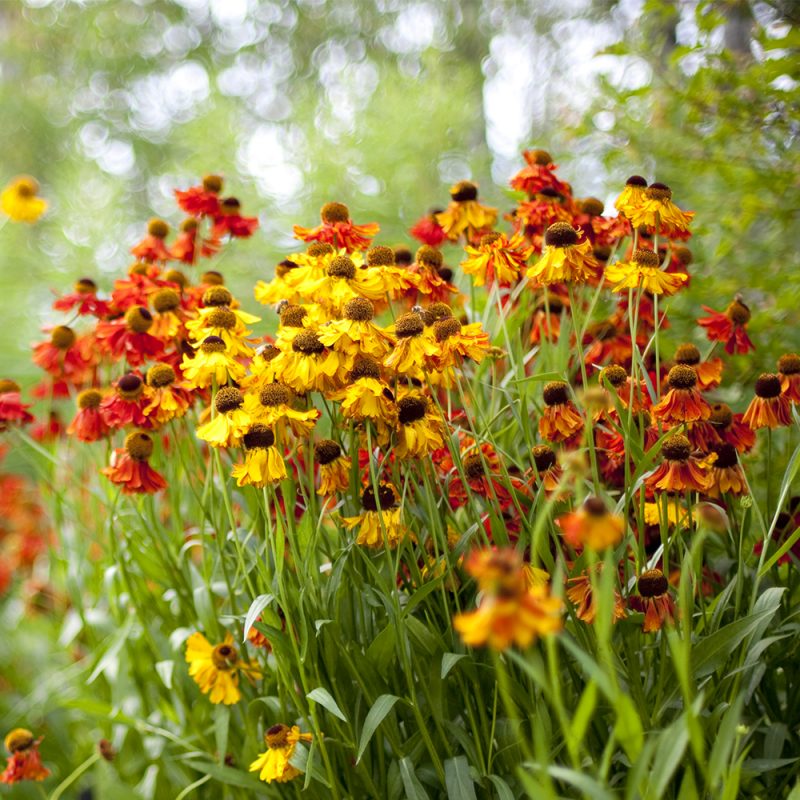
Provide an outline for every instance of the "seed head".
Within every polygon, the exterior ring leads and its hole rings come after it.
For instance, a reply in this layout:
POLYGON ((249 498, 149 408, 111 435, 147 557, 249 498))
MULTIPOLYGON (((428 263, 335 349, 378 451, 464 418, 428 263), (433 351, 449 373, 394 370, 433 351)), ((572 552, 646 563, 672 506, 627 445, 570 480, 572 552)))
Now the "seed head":
POLYGON ((345 318, 352 321, 370 321, 374 316, 374 307, 371 301, 365 298, 358 297, 350 300, 344 305, 343 310, 345 318))
POLYGON ((416 257, 416 261, 419 263, 437 270, 443 265, 443 254, 438 250, 428 245, 423 245, 417 250, 416 257))
POLYGON ((128 329, 136 333, 142 334, 147 332, 151 327, 153 323, 153 318, 151 313, 145 306, 133 306, 125 313, 125 319, 128 329))
POLYGON ((470 181, 465 180, 457 183, 451 188, 450 193, 452 200, 460 202, 476 200, 478 196, 478 188, 476 184, 470 181))
POLYGON ((56 326, 51 332, 51 342, 52 346, 60 350, 67 350, 76 342, 76 334, 69 326, 56 326))
POLYGON ((567 383, 558 381, 546 383, 543 391, 544 403, 549 406, 561 405, 567 402, 569 397, 568 391, 569 387, 567 383))
POLYGON ((275 437, 268 425, 257 423, 250 426, 247 432, 243 435, 242 440, 244 445, 247 450, 259 449, 261 448, 265 449, 273 446, 275 442, 275 437))
POLYGON ((326 465, 331 463, 340 457, 342 453, 342 449, 336 441, 329 439, 323 439, 315 444, 314 449, 315 460, 321 465, 326 465))
POLYGON ((204 306, 211 306, 215 307, 230 306, 233 301, 233 296, 228 289, 221 285, 214 285, 206 290, 203 295, 202 302, 204 306))
POLYGON ((782 389, 780 377, 776 374, 762 373, 757 380, 755 386, 755 395, 764 399, 769 399, 778 397, 781 393, 782 389))
POLYGON ((332 260, 327 269, 327 275, 331 277, 338 277, 348 279, 354 278, 356 271, 355 263, 347 256, 337 256, 332 260))
POLYGON ((152 454, 154 445, 151 437, 147 434, 141 431, 135 431, 127 435, 124 444, 125 450, 132 459, 136 461, 147 461, 152 454))
POLYGON ((146 374, 146 381, 148 385, 154 388, 162 388, 170 385, 176 381, 176 374, 174 368, 170 365, 166 363, 157 363, 150 367, 146 374))
POLYGON ((169 232, 169 226, 163 219, 153 218, 148 222, 148 234, 159 239, 165 239, 169 232))
POLYGON ((408 312, 398 317, 395 323, 395 329, 397 336, 404 338, 413 337, 421 334, 424 330, 424 324, 420 315, 413 312, 408 312))
POLYGON ((368 266, 391 266, 395 265, 395 253, 390 247, 384 246, 375 246, 367 251, 366 261, 368 266))
POLYGON ((662 571, 658 569, 652 569, 644 572, 639 578, 637 584, 638 589, 641 596, 649 598, 663 596, 668 590, 668 582, 662 571))
POLYGON ((697 383, 697 374, 693 367, 682 364, 678 364, 670 369, 668 376, 668 381, 671 389, 684 390, 692 389, 697 383))
POLYGON ((226 386, 219 389, 214 399, 215 408, 218 413, 223 414, 241 407, 244 400, 243 396, 238 388, 226 386))
POLYGON ((162 314, 177 309, 180 304, 180 297, 176 291, 170 288, 166 288, 160 290, 153 295, 152 301, 155 311, 162 314))
POLYGON ((664 459, 671 461, 687 461, 691 455, 692 449, 688 438, 681 434, 676 434, 666 439, 662 445, 661 452, 664 459))
POLYGON ((425 415, 429 403, 428 399, 420 395, 403 397, 398 403, 398 418, 401 424, 409 424, 422 419, 425 415))
POLYGON ((548 227, 545 233, 545 244, 552 247, 557 247, 561 248, 577 244, 579 237, 578 233, 568 222, 556 222, 548 227))
POLYGON ((312 331, 304 330, 296 335, 292 342, 292 348, 294 352, 302 353, 308 355, 314 355, 321 354, 325 349, 324 345, 320 342, 318 335, 312 331))

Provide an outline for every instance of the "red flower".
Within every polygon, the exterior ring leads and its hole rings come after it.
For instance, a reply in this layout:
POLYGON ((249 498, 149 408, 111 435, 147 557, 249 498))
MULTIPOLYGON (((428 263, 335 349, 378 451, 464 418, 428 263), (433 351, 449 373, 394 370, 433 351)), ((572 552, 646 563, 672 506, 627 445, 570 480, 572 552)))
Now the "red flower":
POLYGON ((10 754, 6 768, 0 776, 0 783, 9 784, 14 784, 25 780, 42 781, 50 775, 50 771, 43 765, 38 748, 42 738, 36 740, 31 732, 22 728, 18 728, 11 731, 5 738, 5 745, 10 754))
POLYGON ((220 249, 221 244, 218 238, 207 238, 203 240, 198 253, 197 241, 198 233, 198 222, 190 217, 181 224, 181 231, 170 249, 170 253, 172 258, 191 265, 195 263, 199 257, 211 257, 220 249))
POLYGON ((57 326, 51 330, 51 340, 39 343, 34 347, 33 360, 36 364, 55 378, 61 378, 74 385, 79 385, 87 379, 89 371, 92 365, 92 356, 86 339, 77 337, 74 331, 66 326, 57 326))
POLYGON ((25 425, 30 423, 35 419, 27 410, 31 405, 22 403, 19 385, 12 381, 4 378, 0 382, 0 431, 4 430, 10 422, 25 425))
POLYGON ((115 360, 125 359, 130 366, 138 366, 149 360, 158 360, 163 353, 164 345, 162 341, 146 332, 153 326, 153 316, 145 306, 131 306, 123 317, 110 321, 99 321, 96 330, 97 344, 115 360))
POLYGON ((434 209, 429 214, 422 217, 410 228, 411 235, 423 244, 433 247, 440 247, 447 239, 446 233, 436 220, 436 214, 441 213, 443 209, 434 209))
POLYGON ((378 233, 379 227, 377 223, 371 223, 364 225, 355 225, 350 218, 349 209, 343 203, 331 202, 323 206, 320 213, 322 224, 314 228, 305 228, 297 225, 293 227, 295 238, 305 241, 317 241, 330 244, 336 248, 344 248, 348 253, 369 248, 373 237, 378 233))
POLYGON ((99 413, 104 424, 109 428, 115 429, 133 425, 140 427, 150 427, 150 422, 144 411, 152 397, 152 392, 138 373, 128 373, 117 380, 114 384, 115 391, 101 400, 99 406, 99 413))
POLYGON ((218 196, 223 186, 223 181, 221 177, 216 175, 206 175, 201 185, 192 187, 184 191, 175 189, 175 194, 179 207, 188 214, 198 217, 205 216, 216 217, 220 212, 220 205, 218 196))
POLYGON ((120 486, 123 494, 131 494, 156 493, 166 487, 166 482, 162 476, 149 466, 148 460, 153 450, 153 441, 148 434, 138 431, 130 434, 126 437, 124 447, 114 451, 110 466, 101 471, 113 483, 120 486))
POLYGON ((528 164, 511 179, 510 184, 513 189, 524 192, 530 196, 539 193, 545 188, 567 197, 570 193, 568 185, 559 180, 555 175, 556 166, 552 161, 550 154, 543 150, 525 150, 523 156, 528 164))
POLYGON ((751 317, 749 308, 737 298, 728 307, 724 312, 717 312, 706 306, 701 307, 711 315, 697 320, 698 324, 705 329, 709 340, 725 342, 725 351, 730 354, 745 354, 756 348, 747 335, 746 326, 751 317))
POLYGON ((96 389, 87 389, 79 394, 77 400, 78 410, 72 421, 67 428, 67 434, 73 436, 83 442, 94 442, 106 436, 110 429, 103 417, 100 405, 103 399, 102 393, 96 389))
POLYGON ((92 315, 101 317, 108 313, 108 302, 97 298, 97 286, 91 278, 82 278, 75 283, 73 292, 64 295, 54 301, 52 309, 63 312, 69 312, 76 308, 78 315, 92 315))
POLYGON ((221 202, 219 212, 214 218, 214 222, 211 233, 211 240, 217 240, 226 234, 234 238, 249 238, 259 226, 258 219, 254 217, 244 217, 239 213, 241 206, 239 200, 233 197, 228 197, 221 202))
POLYGON ((757 380, 755 386, 755 395, 744 415, 742 421, 754 430, 765 427, 772 429, 791 425, 791 402, 787 394, 782 391, 782 383, 780 377, 776 374, 763 373, 757 380))
POLYGON ((652 413, 655 418, 669 424, 675 424, 708 419, 711 414, 711 408, 702 396, 697 388, 697 373, 692 367, 679 364, 671 369, 668 376, 668 383, 670 389, 660 402, 652 408, 652 413))
POLYGON ((148 233, 138 244, 131 248, 131 252, 138 260, 150 263, 157 262, 164 262, 170 259, 170 253, 164 242, 169 232, 169 226, 161 219, 152 219, 148 225, 148 233))

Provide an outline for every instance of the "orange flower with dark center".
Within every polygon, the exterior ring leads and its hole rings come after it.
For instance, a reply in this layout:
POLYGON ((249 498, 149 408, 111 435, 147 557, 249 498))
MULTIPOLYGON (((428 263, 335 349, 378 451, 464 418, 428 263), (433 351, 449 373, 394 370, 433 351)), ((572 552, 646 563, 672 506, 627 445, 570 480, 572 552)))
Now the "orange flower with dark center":
POLYGON ((710 407, 697 388, 697 374, 693 367, 679 364, 671 369, 668 375, 669 390, 659 403, 652 408, 652 413, 655 418, 672 425, 682 423, 708 419, 711 413, 710 407))
POLYGON ((713 482, 708 472, 707 466, 693 455, 691 444, 686 436, 679 434, 666 438, 661 448, 662 462, 645 480, 645 485, 652 491, 682 492, 687 491, 707 492, 711 487, 713 482))
POLYGON ((42 763, 38 747, 42 738, 36 739, 30 731, 22 728, 17 728, 8 733, 4 741, 5 746, 10 754, 8 758, 7 765, 0 777, 0 783, 7 784, 15 784, 22 781, 28 780, 40 782, 47 778, 51 773, 42 763))
POLYGON ((583 418, 574 404, 569 397, 569 387, 567 383, 555 381, 545 385, 543 394, 545 407, 539 420, 538 427, 540 435, 549 442, 561 442, 572 440, 582 432, 584 424, 583 418))
POLYGON ((223 179, 216 175, 206 175, 203 179, 202 184, 185 190, 174 190, 179 207, 188 214, 198 217, 207 216, 215 217, 219 212, 219 194, 223 187, 223 179))
POLYGON ((705 329, 709 340, 724 342, 726 352, 730 354, 744 354, 756 349, 746 332, 746 326, 751 317, 750 309, 737 297, 727 308, 724 312, 717 312, 707 306, 701 306, 710 315, 697 320, 698 324, 705 329))
POLYGON ((211 239, 218 240, 227 234, 232 238, 249 238, 259 226, 257 217, 246 217, 241 215, 241 203, 236 197, 226 197, 220 203, 218 212, 214 217, 214 221, 211 231, 211 239))
POLYGON ((379 232, 379 226, 376 222, 357 226, 350 218, 350 212, 346 205, 336 202, 329 202, 323 206, 320 213, 321 224, 315 228, 306 228, 296 225, 293 229, 295 238, 308 242, 313 241, 329 244, 338 249, 343 248, 349 253, 367 249, 370 245, 372 238, 379 232))
POLYGON ((563 475, 563 470, 558 464, 556 454, 549 445, 539 445, 532 448, 531 454, 534 466, 529 472, 528 477, 532 485, 542 484, 546 493, 555 491, 558 487, 563 475))
POLYGON ((436 215, 436 222, 441 226, 449 240, 454 242, 463 236, 467 242, 474 242, 482 235, 491 231, 497 220, 497 209, 482 205, 478 200, 478 186, 470 181, 460 181, 450 188, 451 201, 446 210, 436 215))
POLYGON ((80 393, 77 398, 78 411, 72 421, 67 428, 67 434, 73 436, 83 442, 93 442, 105 437, 109 433, 110 429, 104 419, 100 406, 103 399, 103 394, 100 390, 92 388, 80 393))
POLYGON ((707 391, 720 386, 723 368, 723 361, 719 358, 714 358, 707 361, 702 361, 699 349, 694 344, 683 344, 676 349, 675 358, 676 364, 692 367, 697 375, 697 384, 701 391, 707 391))
POLYGON ((712 446, 710 452, 715 456, 710 472, 713 484, 708 493, 711 497, 719 497, 724 494, 739 496, 748 493, 747 482, 738 458, 737 449, 732 445, 724 442, 712 446))
POLYGON ((31 405, 22 403, 19 385, 8 379, 0 379, 0 431, 5 430, 9 423, 24 425, 33 422, 34 418, 27 410, 31 405))
POLYGON ((108 302, 97 298, 97 284, 90 278, 82 278, 75 282, 73 291, 62 296, 55 300, 52 309, 66 313, 74 310, 79 316, 90 315, 101 317, 108 313, 108 302))
POLYGON ((793 353, 781 355, 777 363, 778 375, 781 381, 782 390, 792 403, 800 404, 800 355, 793 353))
POLYGON ((510 185, 514 190, 523 192, 530 197, 541 192, 546 189, 551 190, 563 196, 569 196, 569 187, 555 176, 555 172, 557 168, 548 152, 540 149, 522 151, 526 164, 510 181, 510 185))
POLYGON ((791 401, 788 395, 783 392, 782 381, 778 374, 763 373, 757 380, 755 386, 755 396, 745 412, 742 421, 755 431, 766 426, 771 429, 791 425, 791 401))
MULTIPOLYGON (((575 605, 576 616, 583 621, 590 624, 595 621, 598 609, 598 604, 591 578, 590 570, 584 570, 580 575, 567 579, 566 597, 575 605)), ((615 624, 626 616, 624 603, 619 592, 615 586, 614 591, 614 603, 612 609, 612 623, 615 624)), ((602 572, 603 563, 597 565, 595 571, 598 576, 602 572)))
POLYGON ((151 423, 144 411, 152 399, 152 390, 145 383, 141 375, 136 372, 131 372, 122 376, 113 384, 114 390, 101 399, 99 406, 99 412, 102 420, 108 428, 116 429, 132 425, 138 427, 150 427, 151 423))
POLYGON ((637 586, 639 594, 629 597, 629 604, 635 611, 644 612, 643 630, 645 633, 658 631, 665 625, 672 625, 676 618, 676 607, 669 593, 669 582, 660 569, 652 569, 644 572, 638 579, 637 586))
POLYGON ((148 434, 141 431, 137 431, 127 435, 123 448, 114 450, 110 466, 101 471, 113 483, 119 485, 124 494, 132 494, 155 493, 165 488, 167 484, 163 477, 150 466, 148 461, 153 451, 153 440, 148 434))

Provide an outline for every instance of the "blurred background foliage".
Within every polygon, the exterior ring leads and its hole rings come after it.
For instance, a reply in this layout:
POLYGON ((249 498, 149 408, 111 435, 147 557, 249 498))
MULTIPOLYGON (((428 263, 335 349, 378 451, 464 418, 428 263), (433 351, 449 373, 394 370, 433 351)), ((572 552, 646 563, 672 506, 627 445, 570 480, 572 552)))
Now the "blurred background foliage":
POLYGON ((53 291, 62 291, 84 273, 106 286, 129 263, 128 252, 153 212, 177 222, 171 189, 191 185, 203 172, 221 171, 249 213, 258 213, 263 224, 255 239, 241 244, 223 270, 248 303, 250 287, 292 248, 291 223, 314 224, 320 204, 333 198, 348 202, 357 221, 379 221, 385 243, 407 241, 406 227, 430 207, 446 202, 448 185, 467 176, 479 181, 486 201, 510 206, 503 192, 525 146, 548 147, 578 195, 594 193, 610 204, 624 179, 634 172, 669 183, 682 207, 696 210, 695 287, 679 306, 688 328, 703 302, 720 309, 739 291, 756 311, 752 327, 760 351, 740 367, 744 373, 770 366, 776 352, 797 346, 799 285, 795 278, 800 198, 797 4, 790 0, 690 2, 623 0, 419 0, 95 0, 17 0, 0 4, 0 135, 4 144, 0 180, 28 172, 39 179, 52 208, 37 227, 7 225, 0 233, 1 374, 32 378, 27 352, 47 314, 53 291))

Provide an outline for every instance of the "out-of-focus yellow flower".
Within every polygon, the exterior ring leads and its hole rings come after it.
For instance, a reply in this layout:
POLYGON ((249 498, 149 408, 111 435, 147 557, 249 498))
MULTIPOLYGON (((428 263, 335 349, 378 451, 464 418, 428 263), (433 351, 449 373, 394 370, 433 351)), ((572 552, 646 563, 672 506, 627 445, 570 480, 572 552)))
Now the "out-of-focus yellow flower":
POLYGON ((9 183, 0 194, 0 209, 13 221, 18 222, 35 223, 47 209, 47 201, 37 195, 39 187, 38 183, 34 178, 27 176, 18 176, 9 183))
POLYGON ((310 742, 313 734, 301 733, 299 727, 295 726, 290 727, 280 722, 268 729, 265 735, 267 750, 259 755, 257 759, 250 764, 249 772, 259 772, 259 779, 268 783, 275 781, 281 783, 287 782, 301 774, 300 770, 289 763, 298 742, 303 741, 310 742))
POLYGON ((260 671, 241 660, 234 644, 233 636, 228 632, 223 642, 213 646, 201 632, 195 632, 187 639, 186 660, 189 665, 189 673, 204 694, 208 694, 212 703, 229 705, 237 703, 241 697, 239 686, 239 672, 243 671, 254 677, 260 677, 260 671))

